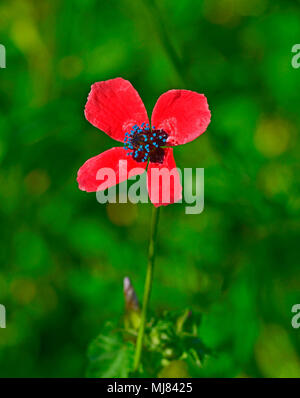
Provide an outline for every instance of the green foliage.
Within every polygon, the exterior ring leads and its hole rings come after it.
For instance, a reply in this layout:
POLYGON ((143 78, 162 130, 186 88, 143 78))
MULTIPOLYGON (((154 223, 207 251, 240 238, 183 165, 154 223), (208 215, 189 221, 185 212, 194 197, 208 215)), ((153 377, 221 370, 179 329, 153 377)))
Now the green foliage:
POLYGON ((117 378, 124 378, 129 377, 129 375, 132 370, 133 357, 134 351, 134 345, 130 341, 125 342, 122 337, 121 333, 113 330, 112 328, 106 327, 106 334, 99 335, 91 344, 88 351, 89 365, 87 376, 90 377, 117 378))
MULTIPOLYGON (((196 357, 193 353, 194 337, 188 337, 174 327, 174 319, 165 319, 166 315, 152 321, 147 330, 148 356, 153 355, 156 375, 180 372, 200 377, 278 376, 287 375, 300 376, 300 331, 291 327, 291 306, 299 302, 300 176, 299 172, 300 70, 291 68, 291 49, 300 39, 300 7, 297 1, 247 0, 117 0, 107 1, 85 0, 0 0, 0 41, 6 46, 7 68, 0 71, 0 301, 7 309, 7 329, 0 329, 0 377, 80 377, 86 373, 86 347, 107 321, 121 318, 123 305, 122 282, 125 275, 130 276, 140 298, 143 292, 151 205, 114 204, 99 205, 94 195, 79 191, 76 182, 77 169, 89 158, 118 144, 84 120, 83 110, 91 83, 120 76, 129 79, 141 95, 149 115, 158 96, 168 89, 183 88, 205 93, 212 113, 212 121, 206 133, 191 143, 173 149, 178 167, 203 167, 205 171, 205 208, 202 214, 193 216, 184 214, 184 204, 163 208, 158 233, 158 248, 151 307, 157 313, 172 312, 188 308, 203 315, 197 322, 196 357), (150 338, 155 329, 158 336, 166 331, 167 340, 158 339, 156 346, 150 338), (201 355, 201 342, 213 350, 204 359, 201 355)), ((120 361, 128 363, 133 340, 116 331, 119 341, 100 340, 100 351, 109 357, 111 343, 120 361)), ((151 372, 143 362, 144 373, 151 372)))
POLYGON ((203 343, 198 336, 199 317, 188 310, 182 312, 166 312, 159 318, 152 318, 147 324, 145 335, 141 365, 138 373, 133 374, 133 356, 137 329, 121 329, 110 323, 107 324, 102 332, 91 344, 88 351, 89 364, 87 374, 88 377, 126 377, 130 376, 147 377, 187 377, 195 373, 196 369, 202 367, 203 359, 211 352, 203 343))

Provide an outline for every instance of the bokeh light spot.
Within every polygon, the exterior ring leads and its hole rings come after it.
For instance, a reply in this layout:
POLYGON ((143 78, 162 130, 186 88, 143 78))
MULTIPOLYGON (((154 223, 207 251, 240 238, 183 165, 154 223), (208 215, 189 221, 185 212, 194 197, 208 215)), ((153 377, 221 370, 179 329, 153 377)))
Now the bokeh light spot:
POLYGON ((42 194, 48 190, 50 184, 50 180, 48 174, 43 170, 32 170, 25 178, 25 183, 27 190, 31 195, 35 195, 37 196, 42 194))
POLYGON ((135 204, 127 203, 108 203, 106 207, 108 217, 113 224, 120 226, 129 226, 134 223, 137 217, 138 211, 137 212, 137 207, 135 204))
POLYGON ((277 117, 273 119, 265 119, 261 120, 255 133, 254 140, 255 146, 264 156, 272 158, 281 154, 287 150, 289 145, 292 127, 288 122, 283 119, 277 117))

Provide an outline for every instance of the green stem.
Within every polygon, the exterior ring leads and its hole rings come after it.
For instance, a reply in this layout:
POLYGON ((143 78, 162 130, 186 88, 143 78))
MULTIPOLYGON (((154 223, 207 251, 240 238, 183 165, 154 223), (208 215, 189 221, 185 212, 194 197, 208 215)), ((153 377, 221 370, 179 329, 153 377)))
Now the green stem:
POLYGON ((141 320, 137 338, 136 345, 134 361, 134 372, 138 371, 139 366, 141 357, 143 344, 146 321, 148 305, 151 292, 154 265, 155 257, 155 250, 157 231, 159 216, 159 207, 154 207, 153 205, 151 227, 149 247, 148 257, 148 261, 146 277, 144 291, 143 303, 142 307, 141 320))

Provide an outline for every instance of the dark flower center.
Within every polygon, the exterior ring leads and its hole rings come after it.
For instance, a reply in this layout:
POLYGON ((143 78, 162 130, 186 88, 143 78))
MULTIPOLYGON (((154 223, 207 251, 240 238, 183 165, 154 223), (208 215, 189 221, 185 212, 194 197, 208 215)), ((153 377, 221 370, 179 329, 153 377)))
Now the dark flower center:
POLYGON ((145 162, 149 159, 151 162, 158 163, 162 163, 164 158, 164 150, 161 146, 165 146, 167 141, 168 135, 165 131, 161 130, 155 129, 155 127, 150 128, 148 124, 142 123, 141 126, 136 125, 132 128, 130 132, 126 132, 124 142, 124 148, 127 152, 127 155, 132 157, 135 161, 140 162, 145 162))

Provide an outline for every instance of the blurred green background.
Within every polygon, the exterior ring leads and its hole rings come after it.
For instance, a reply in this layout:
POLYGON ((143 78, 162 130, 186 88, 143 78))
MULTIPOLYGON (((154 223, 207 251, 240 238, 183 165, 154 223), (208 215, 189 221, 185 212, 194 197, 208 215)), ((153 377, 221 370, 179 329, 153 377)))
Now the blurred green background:
POLYGON ((0 329, 0 377, 84 377, 86 366, 86 348, 107 320, 118 320, 123 314, 122 279, 129 275, 141 298, 145 273, 151 204, 99 205, 94 195, 78 191, 75 174, 85 160, 113 146, 114 141, 85 121, 83 110, 91 83, 120 76, 130 80, 140 94, 150 114, 158 96, 170 88, 186 88, 206 94, 212 113, 212 121, 206 133, 194 142, 174 149, 178 167, 205 167, 205 211, 199 215, 185 215, 183 204, 163 207, 159 227, 158 250, 151 307, 158 313, 164 309, 179 310, 188 307, 203 312, 203 320, 199 328, 200 337, 219 354, 210 358, 199 372, 199 376, 241 377, 300 377, 300 331, 291 327, 291 306, 300 301, 299 246, 300 177, 299 172, 300 71, 291 67, 291 47, 300 41, 300 1, 243 0, 107 1, 85 0, 45 1, 31 0, 0 0, 0 41, 7 49, 7 69, 0 69, 0 301, 7 309, 7 329, 0 329))

